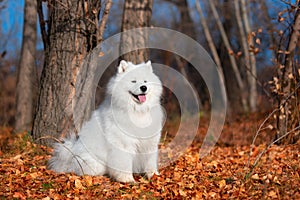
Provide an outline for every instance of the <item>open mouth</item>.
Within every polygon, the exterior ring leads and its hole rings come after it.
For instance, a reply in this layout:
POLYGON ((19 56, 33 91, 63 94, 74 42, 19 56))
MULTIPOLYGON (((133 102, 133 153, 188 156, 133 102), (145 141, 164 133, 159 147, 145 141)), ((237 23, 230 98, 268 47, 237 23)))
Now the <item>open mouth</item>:
POLYGON ((139 94, 137 95, 131 92, 128 92, 132 95, 133 99, 134 100, 139 103, 144 103, 145 102, 147 98, 146 99, 146 94, 142 93, 144 94, 139 94))

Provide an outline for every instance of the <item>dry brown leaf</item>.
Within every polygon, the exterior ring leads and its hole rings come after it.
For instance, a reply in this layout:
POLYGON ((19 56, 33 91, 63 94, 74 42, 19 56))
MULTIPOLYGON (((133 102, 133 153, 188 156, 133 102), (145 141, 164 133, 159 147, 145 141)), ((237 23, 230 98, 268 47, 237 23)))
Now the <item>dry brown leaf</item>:
POLYGON ((85 185, 88 187, 92 186, 93 184, 93 178, 90 176, 84 176, 85 185))
POLYGON ((272 190, 272 192, 271 190, 268 194, 269 197, 273 198, 277 198, 277 196, 276 192, 272 190))
POLYGON ((250 177, 254 180, 259 180, 260 179, 258 174, 255 174, 250 177))
POLYGON ((219 188, 222 188, 226 186, 226 180, 220 180, 218 183, 219 188))
POLYGON ((80 179, 75 179, 75 183, 74 181, 75 187, 77 189, 84 189, 83 185, 82 184, 80 179))

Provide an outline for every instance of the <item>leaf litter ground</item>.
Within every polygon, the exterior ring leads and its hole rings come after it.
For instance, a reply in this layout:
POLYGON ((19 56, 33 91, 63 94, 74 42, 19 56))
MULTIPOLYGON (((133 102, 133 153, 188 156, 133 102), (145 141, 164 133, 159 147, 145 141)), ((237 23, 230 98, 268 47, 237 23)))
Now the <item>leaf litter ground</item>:
POLYGON ((300 142, 290 145, 280 146, 274 145, 263 154, 254 169, 251 165, 270 140, 271 133, 264 133, 257 144, 252 147, 251 155, 249 160, 251 139, 254 135, 259 122, 244 119, 243 123, 238 121, 226 123, 221 138, 210 154, 202 159, 199 158, 199 148, 206 128, 199 128, 199 136, 187 150, 184 155, 175 162, 160 170, 160 175, 148 180, 139 175, 135 176, 137 183, 133 184, 115 182, 106 177, 78 176, 74 174, 58 174, 46 169, 46 164, 51 155, 52 149, 37 145, 33 143, 27 133, 12 135, 9 128, 0 128, 0 143, 1 147, 0 156, 0 198, 5 199, 42 199, 46 200, 55 199, 300 199, 300 156, 299 152, 300 142))

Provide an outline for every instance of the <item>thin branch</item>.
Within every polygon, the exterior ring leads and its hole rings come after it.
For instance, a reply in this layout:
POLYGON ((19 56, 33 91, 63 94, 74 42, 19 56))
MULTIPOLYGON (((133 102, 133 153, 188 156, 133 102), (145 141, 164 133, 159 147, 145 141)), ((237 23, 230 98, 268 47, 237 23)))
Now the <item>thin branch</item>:
MULTIPOLYGON (((279 106, 271 112, 265 120, 260 124, 259 129, 258 129, 254 138, 250 147, 249 157, 248 162, 248 168, 250 165, 250 157, 252 153, 253 147, 256 139, 263 128, 262 128, 264 125, 273 114, 282 108, 287 101, 297 92, 300 87, 300 82, 299 82, 296 87, 294 91, 288 95, 286 99, 279 105, 281 106, 279 106)), ((275 141, 275 143, 280 140, 276 139, 275 141)))
POLYGON ((102 18, 100 24, 98 31, 97 43, 99 44, 103 39, 103 35, 106 23, 107 23, 108 18, 109 14, 112 4, 112 0, 107 0, 104 10, 102 18))
POLYGON ((49 40, 48 35, 47 33, 45 24, 46 24, 44 17, 44 15, 42 5, 42 0, 37 0, 37 11, 39 19, 40 26, 42 38, 44 46, 44 50, 46 50, 48 48, 49 44, 49 40))
POLYGON ((272 97, 269 91, 268 92, 265 86, 264 86, 262 82, 258 79, 257 74, 253 74, 250 68, 242 61, 241 62, 241 66, 242 64, 245 68, 248 73, 249 71, 249 75, 250 75, 255 79, 256 83, 256 85, 257 83, 259 87, 260 86, 265 94, 270 98, 272 98, 272 97))
POLYGON ((252 166, 250 174, 251 174, 253 170, 257 164, 258 162, 261 158, 264 153, 273 145, 288 135, 300 129, 300 126, 298 126, 296 127, 290 131, 286 133, 280 137, 275 140, 266 147, 258 156, 255 160, 253 165, 252 166))
POLYGON ((297 7, 295 5, 290 2, 283 0, 278 0, 281 1, 283 3, 288 5, 292 7, 297 7))
POLYGON ((273 116, 273 114, 279 110, 278 108, 277 108, 273 110, 267 117, 260 125, 256 133, 254 138, 253 139, 252 143, 250 147, 250 149, 248 161, 248 168, 250 165, 250 157, 252 153, 253 148, 255 141, 262 129, 262 128, 266 122, 267 122, 269 118, 273 116))

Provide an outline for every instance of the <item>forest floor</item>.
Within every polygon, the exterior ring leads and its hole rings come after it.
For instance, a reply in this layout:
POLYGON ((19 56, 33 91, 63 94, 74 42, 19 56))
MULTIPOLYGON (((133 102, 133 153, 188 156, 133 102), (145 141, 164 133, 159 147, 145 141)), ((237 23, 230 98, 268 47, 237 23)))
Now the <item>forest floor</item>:
POLYGON ((260 134, 255 144, 251 146, 252 140, 261 121, 256 119, 257 116, 246 116, 226 122, 223 132, 217 144, 211 152, 203 158, 199 158, 199 148, 201 144, 201 135, 205 134, 205 128, 199 127, 199 140, 195 139, 193 143, 187 150, 184 155, 175 162, 166 167, 160 169, 160 175, 147 180, 139 175, 135 176, 137 183, 121 183, 113 181, 106 177, 78 176, 74 174, 58 174, 46 169, 47 161, 51 155, 52 149, 37 145, 33 143, 27 133, 12 135, 10 128, 0 128, 0 199, 42 199, 46 200, 55 199, 300 199, 300 142, 290 145, 273 145, 260 157, 260 152, 264 150, 272 140, 273 134, 266 132, 260 134), (252 165, 257 157, 261 158, 253 169, 252 165))

